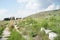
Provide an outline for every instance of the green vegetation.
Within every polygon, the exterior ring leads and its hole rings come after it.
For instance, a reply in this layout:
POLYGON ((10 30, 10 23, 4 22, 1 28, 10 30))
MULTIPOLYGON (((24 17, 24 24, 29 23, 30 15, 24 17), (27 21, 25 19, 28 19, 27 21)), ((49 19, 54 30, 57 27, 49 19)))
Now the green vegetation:
POLYGON ((21 36, 23 35, 19 34, 15 29, 11 31, 11 34, 9 38, 7 39, 10 40, 26 40, 21 36))
POLYGON ((7 21, 0 21, 0 35, 2 35, 4 29, 8 23, 7 21))
MULTIPOLYGON (((47 40, 48 37, 47 38, 45 38, 47 35, 45 34, 45 37, 44 37, 44 35, 41 36, 41 34, 42 32, 40 32, 41 27, 44 27, 45 29, 49 29, 52 30, 52 32, 54 32, 60 35, 60 16, 59 15, 49 15, 49 16, 43 18, 40 17, 40 18, 31 18, 31 17, 27 18, 21 21, 19 21, 19 23, 17 24, 21 33, 22 32, 23 33, 26 32, 26 34, 28 34, 33 37, 33 35, 39 35, 39 33, 43 40, 44 39, 47 40), (25 30, 23 30, 23 27, 25 30), (27 31, 27 30, 29 30, 27 31), (44 38, 43 38, 44 37, 44 38)), ((57 38, 54 39, 57 40, 58 39, 59 40, 60 36, 57 36, 57 38)))
POLYGON ((55 40, 60 40, 60 34, 54 39, 55 40))
POLYGON ((4 27, 0 27, 0 35, 3 33, 4 27))
MULTIPOLYGON (((21 32, 22 32, 23 35, 29 35, 31 39, 32 40, 33 40, 33 37, 35 37, 39 35, 40 35, 40 37, 44 40, 50 40, 48 39, 48 35, 47 35, 43 32, 39 31, 41 30, 41 27, 45 26, 46 28, 45 24, 42 23, 41 25, 40 21, 36 20, 33 18, 28 18, 26 19, 25 19, 21 21, 17 24, 19 28, 18 30, 21 32), (43 24, 43 25, 42 26, 42 24, 43 24)), ((45 22, 44 21, 44 23, 45 23, 45 22)))
POLYGON ((60 15, 60 9, 58 10, 53 10, 51 11, 39 12, 35 14, 31 15, 25 18, 33 17, 31 18, 38 18, 42 17, 43 18, 47 17, 51 15, 55 15, 53 16, 58 15, 60 15))
MULTIPOLYGON (((41 31, 42 26, 44 28, 46 29, 52 30, 52 32, 56 33, 58 36, 54 40, 60 40, 60 10, 54 10, 54 11, 46 11, 46 12, 41 12, 42 13, 35 14, 27 17, 21 20, 16 20, 15 23, 17 25, 18 29, 22 34, 19 33, 19 32, 18 32, 14 29, 14 22, 13 23, 11 22, 12 25, 9 24, 12 27, 9 27, 11 31, 11 34, 10 37, 8 38, 8 40, 25 40, 25 38, 22 35, 25 35, 26 36, 28 35, 30 39, 29 40, 34 40, 34 38, 37 40, 38 38, 39 40, 49 40, 48 36, 49 36, 48 34, 45 33, 45 31, 41 31), (39 37, 37 38, 37 37, 39 37), (40 39, 39 38, 40 38, 40 39)), ((0 30, 3 30, 4 29, 4 27, 1 27, 0 30)), ((8 22, 5 25, 8 24, 8 22)), ((2 32, 1 32, 2 33, 2 32)))

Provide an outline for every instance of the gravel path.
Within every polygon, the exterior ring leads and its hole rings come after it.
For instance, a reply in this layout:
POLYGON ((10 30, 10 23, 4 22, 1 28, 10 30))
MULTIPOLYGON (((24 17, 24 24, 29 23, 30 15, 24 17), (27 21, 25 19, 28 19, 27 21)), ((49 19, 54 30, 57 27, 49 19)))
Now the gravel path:
POLYGON ((2 34, 3 35, 1 39, 0 40, 7 40, 8 38, 6 37, 10 36, 10 32, 8 27, 6 27, 2 34))

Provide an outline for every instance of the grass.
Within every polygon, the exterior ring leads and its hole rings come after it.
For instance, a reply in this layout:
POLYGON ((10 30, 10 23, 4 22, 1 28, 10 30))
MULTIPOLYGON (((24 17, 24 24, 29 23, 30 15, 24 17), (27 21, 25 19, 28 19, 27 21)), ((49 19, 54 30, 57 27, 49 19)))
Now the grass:
MULTIPOLYGON (((26 34, 30 36, 31 40, 33 40, 33 37, 36 37, 37 35, 39 35, 39 33, 42 39, 44 40, 48 40, 48 35, 45 34, 44 33, 40 32, 40 30, 42 26, 42 24, 40 23, 41 22, 34 19, 34 18, 28 18, 28 19, 25 19, 20 22, 19 22, 18 26, 20 28, 19 30, 20 30, 20 32, 23 32, 23 33, 26 32, 26 34), (25 30, 22 30, 21 28, 25 28, 25 30), (41 25, 40 25, 41 24, 41 25), (44 35, 43 35, 44 34, 44 35)), ((43 24, 46 27, 45 24, 43 24)))
POLYGON ((0 35, 2 35, 3 31, 8 23, 7 21, 0 21, 0 35))
POLYGON ((10 40, 25 40, 22 36, 22 35, 17 32, 18 31, 14 30, 10 32, 12 33, 11 34, 9 38, 7 39, 10 40))
MULTIPOLYGON (((45 29, 49 29, 56 33, 60 35, 60 16, 58 15, 50 15, 49 17, 45 18, 34 18, 36 19, 32 18, 27 18, 18 23, 18 27, 21 29, 22 28, 26 28, 24 29, 31 31, 29 33, 33 32, 33 34, 29 34, 30 35, 39 34, 40 32, 41 27, 44 27, 45 29)), ((48 40, 46 39, 48 38, 46 34, 45 37, 43 34, 42 37, 44 40, 48 40)), ((60 36, 56 37, 59 38, 60 36)), ((22 33, 24 31, 23 29, 22 33)), ((28 31, 26 32, 28 33, 28 31)), ((21 31, 21 30, 20 29, 20 31, 21 31)), ((56 39, 56 38, 55 37, 55 39, 56 39)))
POLYGON ((60 40, 60 34, 54 39, 55 40, 60 40))
MULTIPOLYGON (((46 34, 43 30, 42 32, 40 31, 42 26, 43 27, 46 29, 48 29, 53 30, 51 31, 55 33, 59 35, 53 40, 60 40, 60 11, 59 13, 60 10, 53 10, 55 11, 42 12, 38 14, 32 15, 30 16, 32 17, 28 17, 22 20, 16 21, 16 25, 17 25, 19 31, 22 32, 23 35, 29 35, 30 36, 30 40, 33 40, 33 37, 35 37, 39 35, 42 39, 43 40, 49 40, 48 35, 49 34, 46 34)), ((17 32, 14 28, 14 21, 10 21, 10 22, 9 26, 13 26, 9 29, 11 29, 11 34, 9 38, 7 39, 10 40, 25 40, 22 36, 22 35, 17 32)), ((2 28, 4 27, 0 28, 0 30, 4 29, 2 28)), ((7 24, 7 23, 6 22, 6 24, 7 24)), ((4 24, 4 26, 5 26, 5 25, 4 24)), ((2 32, 1 31, 1 33, 2 33, 2 32)))
POLYGON ((0 35, 2 35, 4 28, 5 27, 0 27, 0 35))

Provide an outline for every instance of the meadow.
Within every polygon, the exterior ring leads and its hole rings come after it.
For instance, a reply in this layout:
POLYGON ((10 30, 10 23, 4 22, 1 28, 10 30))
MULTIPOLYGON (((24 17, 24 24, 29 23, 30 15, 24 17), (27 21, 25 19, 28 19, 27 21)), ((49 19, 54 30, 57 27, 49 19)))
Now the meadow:
POLYGON ((54 40, 60 40, 60 12, 59 12, 60 10, 49 11, 49 12, 42 12, 43 14, 40 14, 40 15, 37 14, 37 15, 35 14, 35 15, 32 15, 25 18, 24 19, 19 19, 19 20, 11 20, 11 21, 0 21, 0 35, 2 35, 2 34, 5 28, 8 27, 10 32, 12 33, 10 35, 7 40, 51 40, 49 39, 49 34, 46 34, 45 30, 43 30, 41 31, 41 28, 47 29, 46 30, 51 30, 51 32, 54 32, 55 33, 58 35, 55 37, 54 40), (47 14, 44 14, 44 13, 47 13, 47 14), (6 26, 7 24, 8 26, 6 26), (52 13, 54 13, 52 14, 52 13), (51 13, 51 14, 50 13, 51 13), (44 14, 44 15, 43 14, 44 14), (41 15, 41 16, 40 15, 41 15))

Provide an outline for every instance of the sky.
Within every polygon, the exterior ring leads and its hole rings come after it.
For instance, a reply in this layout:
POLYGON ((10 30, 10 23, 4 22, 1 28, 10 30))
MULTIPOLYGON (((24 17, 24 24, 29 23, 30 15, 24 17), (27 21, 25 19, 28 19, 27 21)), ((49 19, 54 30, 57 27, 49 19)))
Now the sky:
POLYGON ((4 19, 2 18, 10 17, 14 17, 12 16, 17 17, 22 17, 22 18, 36 13, 39 12, 52 10, 60 9, 60 0, 0 0, 0 20, 4 19))

